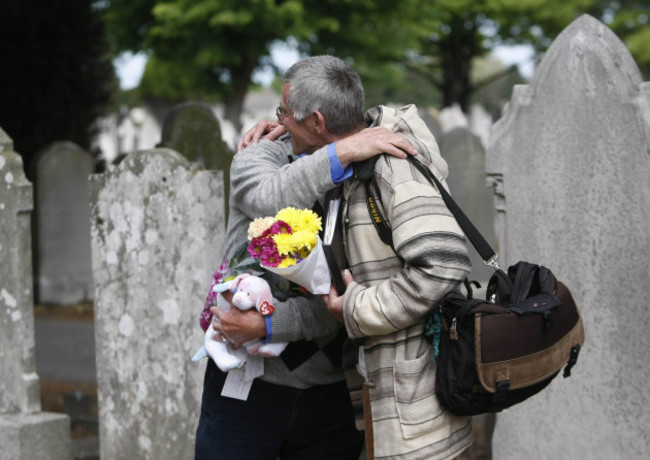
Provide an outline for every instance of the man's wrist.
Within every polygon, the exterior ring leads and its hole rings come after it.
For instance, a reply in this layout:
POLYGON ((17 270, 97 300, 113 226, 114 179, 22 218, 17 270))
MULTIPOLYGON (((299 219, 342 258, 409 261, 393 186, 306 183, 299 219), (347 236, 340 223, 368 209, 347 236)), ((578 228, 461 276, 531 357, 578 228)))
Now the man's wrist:
POLYGON ((265 329, 266 337, 263 337, 264 341, 264 343, 269 343, 271 342, 272 334, 272 322, 271 315, 266 315, 268 316, 264 316, 265 324, 265 329))
POLYGON ((333 183, 337 185, 349 178, 352 174, 352 168, 349 163, 345 164, 341 162, 341 156, 345 154, 340 154, 340 150, 338 147, 338 141, 327 145, 327 151, 330 167, 331 178, 333 183))
POLYGON ((350 155, 348 151, 344 148, 345 142, 341 143, 341 141, 331 144, 335 150, 335 153, 340 165, 344 169, 348 167, 351 163, 350 155))

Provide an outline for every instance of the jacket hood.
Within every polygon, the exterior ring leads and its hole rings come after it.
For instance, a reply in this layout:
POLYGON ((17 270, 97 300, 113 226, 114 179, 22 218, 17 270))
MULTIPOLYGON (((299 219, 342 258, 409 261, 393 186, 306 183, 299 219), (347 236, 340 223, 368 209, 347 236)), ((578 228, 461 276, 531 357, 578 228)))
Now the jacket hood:
POLYGON ((448 166, 446 161, 442 158, 435 138, 422 119, 419 117, 417 108, 414 104, 410 104, 397 108, 389 107, 381 105, 370 108, 365 115, 365 123, 369 127, 383 126, 390 130, 404 135, 416 148, 419 154, 416 158, 433 170, 433 171, 439 179, 445 180, 448 175, 448 166))

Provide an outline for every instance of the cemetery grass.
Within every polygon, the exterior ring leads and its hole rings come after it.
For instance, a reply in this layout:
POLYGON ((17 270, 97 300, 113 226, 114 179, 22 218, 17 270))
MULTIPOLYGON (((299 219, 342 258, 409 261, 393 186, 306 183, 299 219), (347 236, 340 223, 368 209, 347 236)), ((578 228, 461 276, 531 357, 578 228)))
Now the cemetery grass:
MULTIPOLYGON (((64 413, 64 395, 76 391, 82 391, 90 396, 92 417, 96 420, 98 415, 97 404, 97 385, 88 383, 62 382, 47 380, 40 378, 41 410, 45 412, 64 413)), ((85 302, 72 306, 65 307, 39 304, 34 306, 34 314, 36 319, 94 322, 94 310, 91 302, 85 302)), ((71 439, 78 439, 97 436, 97 429, 84 423, 71 423, 71 439)))

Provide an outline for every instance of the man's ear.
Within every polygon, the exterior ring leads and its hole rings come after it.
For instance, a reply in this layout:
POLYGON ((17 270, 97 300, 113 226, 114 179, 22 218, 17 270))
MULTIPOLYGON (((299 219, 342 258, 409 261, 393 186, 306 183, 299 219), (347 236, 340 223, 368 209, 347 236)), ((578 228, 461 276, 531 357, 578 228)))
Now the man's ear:
POLYGON ((322 135, 328 132, 327 129, 326 123, 322 114, 320 111, 316 111, 311 114, 309 122, 317 134, 322 135))

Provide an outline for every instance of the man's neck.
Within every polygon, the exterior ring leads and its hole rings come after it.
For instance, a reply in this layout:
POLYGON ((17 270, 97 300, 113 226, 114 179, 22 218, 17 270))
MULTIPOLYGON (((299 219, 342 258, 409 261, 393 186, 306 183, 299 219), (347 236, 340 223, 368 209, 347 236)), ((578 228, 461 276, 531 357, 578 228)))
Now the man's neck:
POLYGON ((327 145, 341 140, 351 136, 363 130, 365 128, 362 126, 357 129, 355 129, 345 134, 339 135, 333 134, 329 134, 327 142, 323 145, 327 145))
POLYGON ((317 147, 317 148, 310 152, 303 152, 300 156, 305 154, 310 155, 316 151, 328 145, 346 138, 355 134, 363 130, 364 128, 363 126, 359 128, 342 135, 333 134, 329 133, 322 136, 322 144, 317 147))

